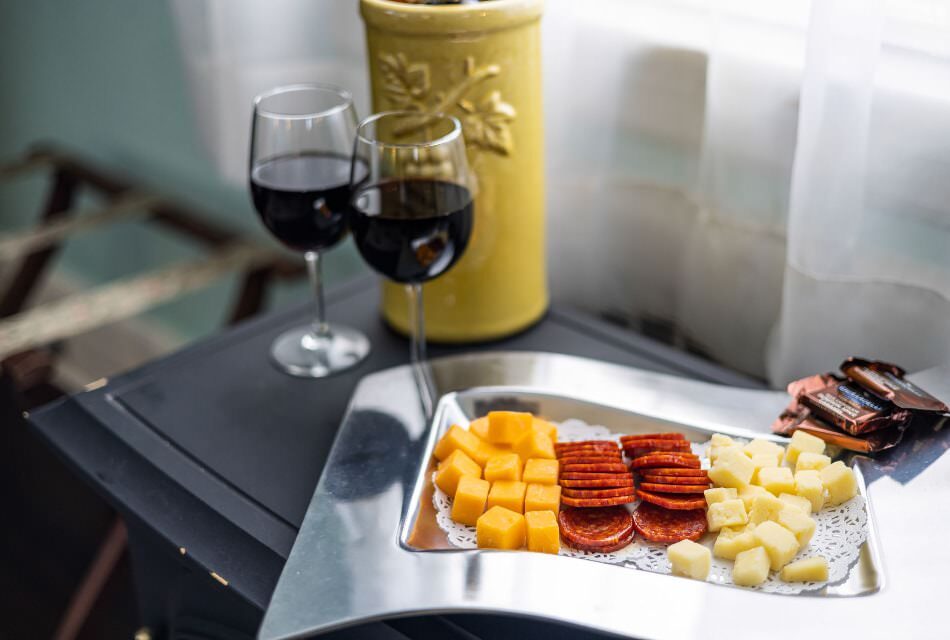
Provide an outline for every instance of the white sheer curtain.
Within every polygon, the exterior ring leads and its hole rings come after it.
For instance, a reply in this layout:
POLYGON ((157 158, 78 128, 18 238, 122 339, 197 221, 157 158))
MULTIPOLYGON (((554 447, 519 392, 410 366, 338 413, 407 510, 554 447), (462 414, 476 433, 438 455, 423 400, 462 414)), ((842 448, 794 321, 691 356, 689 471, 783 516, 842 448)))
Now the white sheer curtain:
MULTIPOLYGON (((830 369, 849 353, 886 358, 915 370, 950 360, 950 9, 940 0, 548 0, 543 26, 551 284, 557 298, 670 335, 676 341, 741 370, 768 378, 777 385, 802 374, 830 369)), ((172 0, 195 96, 197 120, 222 173, 243 185, 249 103, 255 92, 281 82, 323 79, 351 87, 364 114, 368 105, 363 36, 355 2, 338 0, 172 0)))

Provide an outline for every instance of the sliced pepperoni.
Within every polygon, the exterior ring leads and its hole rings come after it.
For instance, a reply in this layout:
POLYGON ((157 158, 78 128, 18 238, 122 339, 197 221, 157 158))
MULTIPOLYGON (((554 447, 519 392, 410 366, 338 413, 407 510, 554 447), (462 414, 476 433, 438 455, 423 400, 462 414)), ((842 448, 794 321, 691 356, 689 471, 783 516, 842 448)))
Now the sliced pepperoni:
POLYGON ((661 483, 643 482, 639 485, 642 490, 660 493, 698 494, 702 495, 705 490, 709 488, 709 484, 701 485, 665 484, 661 483))
POLYGON ((628 473, 607 473, 585 472, 572 472, 560 474, 560 479, 567 480, 625 480, 629 479, 632 483, 633 477, 628 473))
POLYGON ((569 540, 565 540, 566 543, 573 548, 592 553, 610 553, 621 550, 631 544, 635 536, 635 529, 631 529, 628 535, 623 539, 612 545, 608 545, 599 547, 584 546, 576 544, 569 540))
POLYGON ((687 453, 691 453, 691 447, 688 442, 670 441, 654 441, 652 442, 646 441, 643 443, 624 445, 624 453, 630 457, 634 457, 655 451, 667 451, 687 453))
POLYGON ((655 504, 666 509, 677 510, 684 510, 703 509, 706 505, 705 499, 702 495, 685 497, 673 494, 658 494, 638 489, 637 494, 643 501, 655 504))
POLYGON ((614 458, 619 458, 622 454, 619 447, 615 449, 609 449, 605 447, 576 447, 572 449, 555 449, 555 455, 560 458, 567 458, 573 456, 602 456, 614 458))
POLYGON ((583 456, 561 457, 559 460, 562 465, 575 464, 614 464, 621 463, 619 457, 601 456, 583 456))
POLYGON ((604 449, 574 449, 570 451, 561 451, 556 454, 559 460, 563 458, 605 458, 609 460, 615 460, 619 461, 624 457, 618 448, 616 452, 611 452, 604 449))
POLYGON ((596 549, 605 550, 625 541, 629 543, 634 532, 632 517, 624 507, 607 507, 609 508, 562 509, 558 515, 559 530, 562 538, 572 546, 583 549, 592 550, 596 549))
POLYGON ((572 498, 564 496, 561 497, 561 504, 571 507, 586 508, 603 507, 633 503, 636 499, 635 493, 631 491, 628 495, 605 498, 572 498))
POLYGON ((564 488, 603 488, 634 487, 634 482, 632 476, 626 476, 618 478, 614 478, 610 476, 600 476, 595 479, 566 479, 562 478, 558 480, 558 484, 564 488))
POLYGON ((606 489, 584 489, 562 488, 561 495, 573 498, 607 498, 631 494, 631 487, 625 487, 606 489))
POLYGON ((563 442, 554 443, 557 450, 565 450, 588 447, 593 448, 604 448, 610 450, 619 449, 619 445, 616 441, 608 440, 587 440, 583 441, 563 442))
POLYGON ((655 447, 659 448, 674 447, 682 448, 684 447, 688 449, 692 444, 686 440, 643 439, 641 440, 634 440, 626 441, 621 443, 622 448, 640 448, 655 447))
POLYGON ((708 471, 703 469, 683 468, 661 468, 652 468, 644 469, 643 474, 649 474, 667 476, 690 476, 708 478, 708 471))
POLYGON ((628 470, 625 464, 618 462, 616 463, 573 464, 562 464, 562 469, 564 473, 589 473, 593 472, 614 473, 622 473, 628 470))
POLYGON ((672 476, 643 473, 642 476, 643 481, 648 483, 671 484, 685 485, 696 484, 708 484, 708 478, 704 476, 672 476))
POLYGON ((675 467, 699 469, 701 465, 700 460, 694 457, 693 458, 672 454, 665 454, 659 453, 639 457, 633 460, 631 464, 631 469, 667 467, 675 467))
POLYGON ((686 440, 685 436, 681 433, 673 432, 665 432, 663 433, 634 434, 621 436, 620 440, 622 444, 629 441, 644 440, 686 440))
POLYGON ((702 509, 684 510, 671 510, 643 501, 634 512, 633 517, 634 527, 646 539, 654 542, 671 543, 686 539, 695 541, 702 537, 707 528, 706 512, 702 509))
POLYGON ((700 459, 699 456, 689 451, 681 451, 645 450, 639 450, 642 451, 633 456, 628 456, 634 459, 649 455, 667 455, 675 457, 694 459, 700 459))

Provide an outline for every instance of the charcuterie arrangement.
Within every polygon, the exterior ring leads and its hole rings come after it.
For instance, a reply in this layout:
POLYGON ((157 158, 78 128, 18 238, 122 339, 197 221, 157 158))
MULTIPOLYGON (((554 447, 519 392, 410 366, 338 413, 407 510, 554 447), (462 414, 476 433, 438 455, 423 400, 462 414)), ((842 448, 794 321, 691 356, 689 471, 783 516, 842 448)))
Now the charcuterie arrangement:
POLYGON ((497 411, 474 420, 466 427, 454 424, 435 445, 434 499, 440 524, 456 546, 529 551, 582 557, 712 582, 793 593, 843 578, 866 536, 864 505, 853 469, 827 455, 824 442, 804 432, 796 432, 786 446, 765 439, 741 440, 715 433, 705 442, 692 442, 677 432, 620 435, 576 421, 570 434, 558 433, 558 425, 528 413, 497 411))

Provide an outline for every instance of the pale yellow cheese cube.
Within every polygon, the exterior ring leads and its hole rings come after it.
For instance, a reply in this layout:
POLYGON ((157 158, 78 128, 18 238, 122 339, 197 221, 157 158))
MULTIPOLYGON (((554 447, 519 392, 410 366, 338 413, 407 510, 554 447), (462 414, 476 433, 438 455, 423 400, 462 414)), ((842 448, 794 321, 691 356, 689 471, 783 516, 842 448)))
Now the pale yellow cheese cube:
POLYGON ((766 550, 761 546, 756 546, 737 554, 733 568, 732 576, 734 584, 741 586, 757 586, 763 583, 768 577, 770 564, 770 560, 766 550))
POLYGON ((533 458, 526 461, 524 467, 522 480, 527 483, 542 484, 552 485, 557 484, 559 469, 559 461, 555 459, 539 459, 533 458))
POLYGON ((527 545, 529 551, 553 554, 558 554, 560 549, 559 534, 559 527, 554 511, 530 511, 525 514, 527 545))
POLYGON ((546 434, 552 441, 556 442, 558 437, 557 427, 555 424, 534 416, 533 415, 532 428, 535 430, 546 434))
POLYGON ((795 475, 795 494, 810 501, 812 508, 812 512, 818 512, 824 504, 825 500, 825 489, 819 472, 814 470, 799 471, 795 475))
POLYGON ((776 520, 779 513, 785 506, 783 502, 771 494, 767 492, 764 494, 756 496, 752 499, 752 506, 749 512, 749 521, 756 525, 769 520, 776 520))
POLYGON ((754 471, 754 467, 750 458, 743 454, 742 450, 736 447, 724 449, 708 472, 709 479, 718 486, 740 488, 749 484, 754 471))
POLYGON ((515 453, 510 452, 498 454, 488 459, 484 467, 484 479, 493 482, 500 480, 520 481, 522 478, 522 467, 521 458, 515 453))
POLYGON ((534 511, 551 511, 555 513, 559 511, 561 488, 559 485, 545 485, 532 483, 527 485, 524 500, 524 508, 525 512, 534 511))
POLYGON ((713 554, 717 557, 730 560, 734 560, 737 554, 760 545, 753 534, 755 525, 750 524, 743 527, 734 528, 726 527, 722 528, 714 544, 713 554))
POLYGON ((777 497, 780 493, 794 493, 795 489, 794 477, 791 469, 784 467, 772 467, 760 469, 758 475, 758 484, 777 497))
POLYGON ((485 509, 490 486, 490 482, 471 476, 462 476, 459 480, 452 506, 451 517, 453 521, 473 527, 485 509))
POLYGON ((525 460, 532 458, 549 459, 555 459, 556 457, 552 439, 544 433, 529 428, 527 433, 513 444, 512 450, 520 455, 525 460))
POLYGON ((789 465, 793 465, 797 464, 797 460, 800 453, 805 452, 810 452, 820 454, 824 453, 825 449, 825 442, 819 438, 801 430, 794 432, 786 451, 786 459, 789 465))
POLYGON ((481 467, 460 449, 455 449, 440 466, 436 474, 435 485, 449 496, 454 496, 461 477, 466 476, 481 477, 482 471, 481 467))
POLYGON ((738 497, 744 502, 747 512, 751 511, 753 499, 757 496, 764 495, 772 496, 771 494, 762 487, 755 485, 748 485, 738 490, 738 497))
POLYGON ((506 411, 493 411, 488 414, 489 425, 488 429, 489 441, 496 444, 513 444, 523 437, 531 428, 533 424, 533 417, 530 413, 506 411))
POLYGON ((820 470, 821 481, 828 493, 827 503, 832 506, 846 502, 857 494, 857 482, 852 469, 844 465, 843 461, 838 461, 820 470))
POLYGON ((775 455, 768 453, 757 453, 750 457, 754 467, 753 475, 751 481, 752 484, 759 484, 759 471, 764 468, 773 468, 778 466, 778 462, 775 455))
POLYGON ((671 545, 667 548, 668 557, 671 563, 672 574, 703 580, 707 578, 711 564, 711 555, 708 548, 690 540, 683 540, 671 545))
POLYGON ((775 460, 775 465, 781 464, 785 451, 782 446, 770 441, 760 438, 755 438, 743 447, 744 453, 750 458, 756 455, 767 455, 775 460))
POLYGON ((816 522, 811 516, 803 512, 800 508, 786 505, 779 513, 776 522, 784 527, 794 534, 799 544, 800 549, 807 546, 815 531, 816 527, 816 522))
POLYGON ((487 501, 487 506, 489 509, 494 506, 501 506, 518 513, 523 513, 524 509, 524 501, 526 490, 526 484, 518 481, 497 481, 492 484, 487 501))
POLYGON ((755 526, 754 535, 760 544, 768 554, 771 570, 777 571, 787 564, 797 553, 800 547, 796 536, 790 531, 776 522, 767 521, 755 526))
POLYGON ((736 498, 710 504, 707 510, 707 519, 709 531, 714 532, 718 531, 723 527, 730 527, 743 525, 747 523, 749 519, 742 500, 736 498))
POLYGON ((448 431, 440 438, 433 451, 433 455, 439 460, 446 460, 455 450, 460 449, 470 458, 474 460, 480 457, 479 449, 484 442, 474 434, 469 432, 457 425, 452 425, 448 431))
POLYGON ((787 564, 782 570, 781 575, 781 579, 787 582, 822 582, 828 580, 828 565, 826 559, 818 556, 803 559, 787 564))
POLYGON ((714 447, 727 446, 731 446, 736 445, 736 442, 730 437, 726 435, 718 433, 714 433, 709 440, 709 446, 714 447))
POLYGON ((734 450, 742 453, 742 447, 737 444, 730 444, 732 445, 714 446, 709 447, 707 454, 711 464, 715 464, 726 451, 734 450))
POLYGON ((722 502, 726 500, 735 499, 738 497, 737 490, 733 488, 716 487, 718 488, 705 489, 704 494, 708 506, 715 503, 722 502))
POLYGON ((820 470, 830 465, 832 460, 827 455, 810 452, 801 452, 798 457, 795 466, 795 471, 810 470, 820 470))
POLYGON ((804 497, 798 495, 786 493, 779 494, 779 499, 787 505, 800 509, 804 514, 811 514, 812 510, 812 504, 810 500, 804 497))
POLYGON ((476 524, 476 539, 478 548, 518 549, 524 546, 526 533, 525 520, 523 515, 500 506, 494 506, 479 517, 476 524))

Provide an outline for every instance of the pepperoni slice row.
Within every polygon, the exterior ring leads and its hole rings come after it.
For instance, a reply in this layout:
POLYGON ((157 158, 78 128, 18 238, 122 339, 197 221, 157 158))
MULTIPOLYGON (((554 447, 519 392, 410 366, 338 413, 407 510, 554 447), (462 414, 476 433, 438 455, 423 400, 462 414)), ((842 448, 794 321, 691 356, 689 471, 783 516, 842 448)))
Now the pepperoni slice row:
POLYGON ((588 440, 578 442, 556 443, 556 454, 560 463, 560 472, 559 483, 562 487, 561 503, 566 507, 582 509, 596 509, 622 505, 636 501, 636 492, 632 475, 623 461, 621 449, 617 442, 610 440, 588 440))
POLYGON ((708 473, 702 469, 699 457, 692 453, 689 441, 681 434, 645 434, 644 436, 622 437, 621 442, 625 454, 632 459, 630 468, 642 478, 636 493, 641 502, 633 515, 635 529, 646 539, 654 542, 671 543, 686 539, 697 541, 707 530, 706 505, 703 491, 709 487, 708 473))

